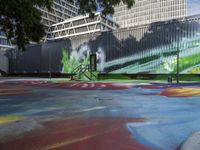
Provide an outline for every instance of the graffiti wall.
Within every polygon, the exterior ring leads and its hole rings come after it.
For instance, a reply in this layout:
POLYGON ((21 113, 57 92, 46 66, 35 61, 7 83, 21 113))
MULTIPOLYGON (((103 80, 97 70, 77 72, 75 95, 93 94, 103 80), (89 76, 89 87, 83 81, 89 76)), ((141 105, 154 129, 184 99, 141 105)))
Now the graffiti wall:
MULTIPOLYGON (((137 73, 162 74, 176 73, 177 67, 177 55, 179 52, 179 63, 180 61, 179 69, 181 74, 196 74, 200 73, 200 16, 193 16, 185 19, 175 20, 164 22, 153 23, 148 25, 125 29, 121 29, 113 32, 106 32, 84 36, 74 37, 70 39, 42 44, 41 48, 34 51, 41 51, 38 59, 34 59, 34 61, 40 59, 41 64, 38 64, 40 72, 46 72, 50 70, 53 72, 59 72, 70 73, 74 68, 80 64, 85 64, 89 63, 89 54, 97 54, 97 65, 98 71, 105 73, 122 73, 133 74, 137 73)), ((17 61, 21 60, 22 56, 20 56, 17 61)), ((31 69, 32 64, 30 64, 28 69, 31 69)), ((28 60, 33 59, 28 56, 28 60)), ((28 49, 25 53, 29 53, 28 49)), ((20 70, 26 70, 24 69, 17 69, 20 70)), ((18 65, 18 68, 22 67, 18 65)))
MULTIPOLYGON (((83 62, 87 60, 90 53, 96 53, 98 62, 98 70, 102 72, 111 73, 146 73, 161 74, 176 73, 177 65, 177 54, 179 53, 180 58, 179 59, 180 64, 179 69, 181 73, 186 74, 195 74, 200 73, 200 22, 199 18, 192 18, 181 21, 175 20, 167 22, 154 23, 150 25, 142 26, 128 29, 124 29, 114 32, 106 32, 92 38, 86 39, 87 38, 74 39, 70 42, 72 43, 70 55, 70 60, 68 63, 73 60, 78 60, 79 62, 83 62)), ((64 65, 66 69, 68 65, 64 65)))

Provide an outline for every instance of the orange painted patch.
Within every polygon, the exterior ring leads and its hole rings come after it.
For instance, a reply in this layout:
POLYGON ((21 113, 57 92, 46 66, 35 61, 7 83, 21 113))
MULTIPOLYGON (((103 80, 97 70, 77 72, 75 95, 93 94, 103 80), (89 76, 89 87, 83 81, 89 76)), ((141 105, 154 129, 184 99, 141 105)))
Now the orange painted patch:
POLYGON ((126 127, 125 124, 129 122, 143 122, 143 119, 138 119, 116 118, 90 118, 86 119, 71 119, 52 121, 44 123, 45 129, 35 132, 29 134, 25 136, 20 139, 10 142, 6 143, 0 145, 1 150, 11 150, 15 149, 26 150, 86 150, 150 150, 150 149, 140 144, 138 144, 126 127))
POLYGON ((32 93, 30 89, 24 86, 16 85, 10 85, 4 84, 0 84, 0 96, 13 96, 24 95, 28 95, 32 93))
POLYGON ((168 88, 166 89, 162 92, 159 94, 158 95, 166 96, 171 97, 189 97, 196 96, 200 96, 200 88, 168 88))

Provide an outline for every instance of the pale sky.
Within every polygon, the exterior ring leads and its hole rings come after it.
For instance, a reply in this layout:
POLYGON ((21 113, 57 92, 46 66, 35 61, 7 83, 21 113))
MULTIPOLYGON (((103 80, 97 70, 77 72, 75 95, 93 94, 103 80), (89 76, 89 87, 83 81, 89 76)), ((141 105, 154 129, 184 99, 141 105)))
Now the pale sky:
POLYGON ((191 15, 200 14, 200 0, 188 0, 188 15, 191 15))

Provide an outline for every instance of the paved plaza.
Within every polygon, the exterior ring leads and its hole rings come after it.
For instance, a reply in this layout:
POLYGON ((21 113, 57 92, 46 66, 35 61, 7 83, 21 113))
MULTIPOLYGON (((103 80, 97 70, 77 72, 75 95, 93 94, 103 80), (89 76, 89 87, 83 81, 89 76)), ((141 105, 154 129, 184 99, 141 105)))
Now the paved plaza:
POLYGON ((105 82, 84 82, 55 80, 35 79, 2 79, 0 82, 0 149, 5 150, 93 150, 177 150, 181 149, 184 142, 194 133, 200 130, 200 84, 196 83, 186 83, 178 85, 174 84, 158 83, 141 83, 105 82))

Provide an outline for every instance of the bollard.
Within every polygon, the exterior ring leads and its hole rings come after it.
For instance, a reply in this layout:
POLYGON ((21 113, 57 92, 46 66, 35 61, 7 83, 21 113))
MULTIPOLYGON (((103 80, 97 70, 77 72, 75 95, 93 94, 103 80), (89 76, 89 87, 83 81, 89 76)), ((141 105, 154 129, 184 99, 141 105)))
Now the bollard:
POLYGON ((172 81, 172 76, 170 74, 168 77, 168 83, 172 83, 173 79, 172 81))

